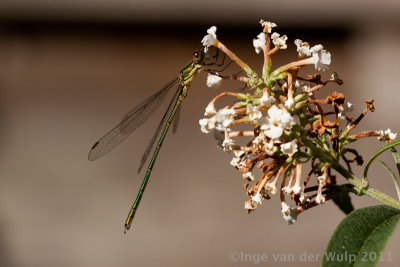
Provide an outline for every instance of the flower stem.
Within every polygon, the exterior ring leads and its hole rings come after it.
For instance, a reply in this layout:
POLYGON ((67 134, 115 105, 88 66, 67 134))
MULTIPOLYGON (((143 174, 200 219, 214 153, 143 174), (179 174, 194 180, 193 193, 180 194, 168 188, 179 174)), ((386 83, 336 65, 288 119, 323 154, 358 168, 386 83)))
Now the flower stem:
POLYGON ((395 208, 400 209, 400 202, 385 194, 375 189, 370 187, 366 179, 360 179, 356 177, 350 172, 337 162, 330 154, 326 153, 320 149, 317 148, 311 141, 306 138, 302 137, 301 140, 305 145, 311 149, 315 156, 320 158, 324 161, 329 163, 333 169, 334 169, 347 179, 350 183, 354 185, 354 188, 358 195, 367 195, 385 204, 395 208))

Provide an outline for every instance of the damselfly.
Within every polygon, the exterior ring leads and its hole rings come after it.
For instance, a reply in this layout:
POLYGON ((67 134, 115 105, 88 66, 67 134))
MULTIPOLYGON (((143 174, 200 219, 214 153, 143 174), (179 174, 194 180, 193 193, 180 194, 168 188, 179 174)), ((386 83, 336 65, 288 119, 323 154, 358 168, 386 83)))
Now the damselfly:
MULTIPOLYGON (((143 166, 158 135, 163 126, 164 127, 150 162, 138 193, 125 222, 125 232, 129 229, 132 223, 134 216, 139 205, 154 165, 163 142, 171 124, 175 116, 178 112, 181 103, 186 96, 189 88, 193 79, 205 66, 214 65, 222 66, 225 58, 224 56, 221 64, 217 64, 218 54, 218 49, 215 56, 207 58, 202 50, 195 52, 191 61, 180 72, 177 78, 168 83, 165 87, 148 98, 137 106, 124 116, 121 122, 94 144, 89 153, 88 158, 91 161, 95 160, 106 154, 118 145, 130 135, 135 130, 142 125, 159 106, 159 104, 166 96, 170 88, 177 84, 177 89, 149 144, 141 160, 139 172, 143 166), (204 62, 209 59, 216 59, 212 62, 204 62)), ((213 70, 204 69, 208 71, 215 72, 213 70)), ((224 70, 231 62, 223 68, 224 70)))

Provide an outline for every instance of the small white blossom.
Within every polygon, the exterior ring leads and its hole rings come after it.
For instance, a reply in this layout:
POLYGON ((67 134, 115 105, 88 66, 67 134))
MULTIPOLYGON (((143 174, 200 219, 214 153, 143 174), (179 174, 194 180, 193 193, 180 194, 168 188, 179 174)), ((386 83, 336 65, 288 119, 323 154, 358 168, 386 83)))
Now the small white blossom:
POLYGON ((201 42, 205 48, 205 52, 207 52, 208 47, 212 46, 217 40, 216 31, 217 30, 216 26, 211 26, 207 31, 208 34, 205 36, 204 37, 201 42))
POLYGON ((283 133, 284 128, 285 129, 291 129, 292 125, 294 125, 294 120, 288 112, 284 110, 279 108, 275 105, 273 105, 268 111, 268 118, 265 118, 261 119, 261 129, 264 130, 265 135, 269 137, 269 138, 276 139, 280 137, 283 133))
POLYGON ((301 191, 301 186, 297 184, 295 184, 292 188, 292 192, 295 194, 299 194, 301 191))
POLYGON ((339 118, 344 120, 345 118, 346 120, 346 114, 347 112, 351 112, 355 109, 354 108, 355 105, 349 102, 347 102, 347 103, 341 106, 339 106, 339 110, 341 111, 338 115, 339 118))
POLYGON ((302 204, 309 203, 310 201, 310 200, 306 194, 302 193, 301 192, 299 200, 301 203, 302 204))
POLYGON ((298 151, 297 146, 296 140, 293 140, 293 141, 286 143, 280 145, 281 150, 283 154, 290 156, 291 156, 297 152, 298 151))
POLYGON ((269 155, 273 155, 277 150, 277 148, 274 144, 273 140, 268 141, 270 142, 265 142, 264 144, 264 148, 265 152, 269 155))
POLYGON ((248 179, 246 180, 254 181, 254 177, 252 173, 251 172, 247 172, 243 174, 243 179, 248 179))
POLYGON ((293 190, 292 186, 286 186, 282 188, 282 192, 283 190, 286 194, 290 194, 294 191, 293 190))
POLYGON ((262 50, 263 52, 263 48, 266 44, 265 34, 263 32, 258 35, 257 34, 257 39, 253 39, 253 45, 255 48, 256 53, 259 54, 262 50))
POLYGON ((221 83, 222 79, 223 80, 220 76, 212 74, 209 73, 207 77, 207 79, 206 83, 208 87, 213 87, 218 88, 221 83))
POLYGON ((258 192, 257 191, 256 195, 251 198, 252 202, 256 205, 262 204, 262 199, 263 201, 262 195, 258 192))
POLYGON ((257 136, 253 139, 252 143, 256 145, 264 145, 266 140, 265 137, 266 136, 259 135, 257 136))
POLYGON ((246 111, 249 116, 249 118, 251 122, 255 122, 262 117, 262 115, 261 111, 258 110, 257 106, 254 106, 250 104, 248 104, 247 107, 247 111, 246 111))
POLYGON ((326 197, 322 196, 322 194, 318 194, 315 200, 317 204, 321 204, 325 203, 325 198, 326 197))
POLYGON ((232 159, 230 163, 232 166, 237 167, 241 160, 241 159, 236 157, 232 159))
POLYGON ((222 124, 224 130, 230 123, 234 121, 235 110, 232 108, 228 109, 222 109, 217 112, 216 117, 217 122, 222 124))
POLYGON ((216 110, 214 105, 211 101, 206 108, 205 111, 204 115, 207 116, 212 116, 216 115, 216 110))
POLYGON ((295 105, 295 102, 293 98, 288 98, 285 102, 285 106, 289 109, 293 109, 295 105))
POLYGON ((225 151, 227 152, 232 150, 233 149, 233 145, 235 144, 233 139, 227 138, 223 141, 222 146, 224 150, 225 151))
POLYGON ((381 141, 391 141, 396 139, 397 135, 397 133, 394 133, 390 130, 392 129, 386 129, 388 130, 383 131, 385 130, 380 130, 380 136, 378 136, 378 140, 381 141))
POLYGON ((272 183, 268 182, 265 186, 266 189, 270 191, 271 191, 272 194, 276 194, 277 192, 276 184, 274 183, 272 183))
POLYGON ((202 119, 201 120, 200 118, 199 123, 201 127, 201 131, 206 134, 210 132, 208 128, 208 125, 209 119, 205 118, 202 119))
POLYGON ((206 134, 215 129, 216 125, 216 120, 215 116, 208 119, 209 118, 204 118, 199 120, 199 123, 201 127, 201 131, 206 134))
POLYGON ((315 65, 315 69, 317 70, 322 69, 320 70, 324 71, 328 69, 327 65, 330 65, 331 61, 331 54, 325 50, 324 50, 322 45, 319 44, 312 47, 310 50, 312 53, 312 55, 313 61, 315 65))
POLYGON ((255 207, 253 205, 251 200, 247 201, 245 203, 245 209, 249 211, 251 211, 255 209, 255 207))
POLYGON ((275 23, 271 22, 265 21, 261 19, 260 22, 260 23, 263 27, 267 26, 268 29, 268 33, 271 33, 273 27, 277 27, 277 25, 275 23))
POLYGON ((287 47, 286 41, 288 36, 284 35, 280 37, 280 34, 275 32, 271 35, 271 37, 273 44, 281 49, 286 49, 287 47))
POLYGON ((322 184, 326 182, 327 178, 327 174, 325 173, 322 175, 317 177, 318 180, 320 184, 322 184))
POLYGON ((297 215, 296 208, 294 208, 289 206, 284 202, 282 202, 282 207, 281 212, 282 210, 283 217, 285 220, 289 225, 295 223, 297 219, 297 215))
POLYGON ((302 40, 298 39, 297 38, 294 42, 297 47, 297 51, 301 57, 302 56, 304 55, 307 56, 311 56, 311 53, 309 45, 307 42, 303 42, 302 40))
POLYGON ((269 96, 268 92, 264 91, 262 97, 259 99, 261 104, 262 105, 268 108, 269 107, 275 102, 275 98, 273 96, 269 96))
POLYGON ((284 110, 283 109, 281 115, 280 119, 281 125, 282 125, 284 129, 291 129, 295 122, 294 118, 292 117, 290 113, 284 110))

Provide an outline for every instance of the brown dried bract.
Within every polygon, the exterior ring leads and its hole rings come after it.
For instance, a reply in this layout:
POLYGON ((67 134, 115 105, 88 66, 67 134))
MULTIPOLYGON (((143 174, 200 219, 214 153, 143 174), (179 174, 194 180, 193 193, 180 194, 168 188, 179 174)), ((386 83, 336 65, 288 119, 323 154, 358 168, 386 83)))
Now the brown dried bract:
POLYGON ((327 105, 328 104, 334 105, 338 106, 343 105, 345 98, 344 94, 336 91, 332 93, 326 98, 327 105))
POLYGON ((372 112, 376 111, 375 110, 374 104, 372 103, 374 103, 374 99, 368 99, 370 100, 366 100, 365 103, 367 107, 367 110, 370 110, 372 112))

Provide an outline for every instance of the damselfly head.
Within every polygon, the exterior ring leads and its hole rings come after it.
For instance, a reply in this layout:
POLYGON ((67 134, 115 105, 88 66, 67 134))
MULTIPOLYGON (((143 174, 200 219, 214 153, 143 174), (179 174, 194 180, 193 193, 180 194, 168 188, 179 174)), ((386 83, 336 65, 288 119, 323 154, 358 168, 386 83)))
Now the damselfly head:
POLYGON ((201 64, 203 63, 205 59, 204 52, 201 50, 196 50, 193 54, 193 61, 197 64, 201 64))

